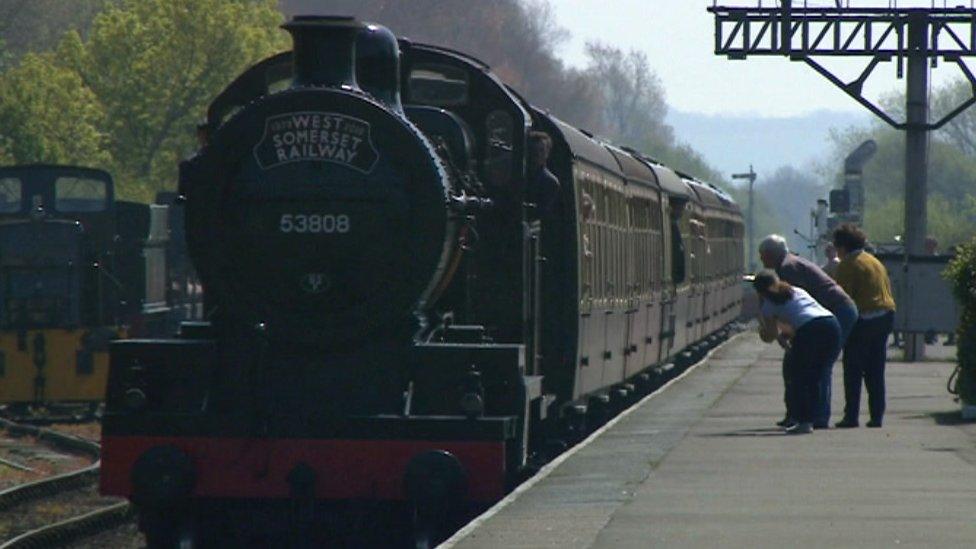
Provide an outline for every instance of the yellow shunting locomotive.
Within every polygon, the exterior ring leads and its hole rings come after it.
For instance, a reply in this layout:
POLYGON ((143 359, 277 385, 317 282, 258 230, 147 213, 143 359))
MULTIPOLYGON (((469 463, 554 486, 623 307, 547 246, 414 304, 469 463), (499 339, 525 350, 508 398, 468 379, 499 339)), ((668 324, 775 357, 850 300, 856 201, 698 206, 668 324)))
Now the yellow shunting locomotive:
POLYGON ((103 400, 108 366, 108 342, 132 335, 158 335, 166 332, 176 319, 173 311, 186 309, 171 306, 166 299, 175 293, 168 285, 166 265, 170 207, 115 200, 113 178, 105 171, 83 167, 38 164, 0 167, 0 404, 13 409, 57 403, 96 403, 103 400))

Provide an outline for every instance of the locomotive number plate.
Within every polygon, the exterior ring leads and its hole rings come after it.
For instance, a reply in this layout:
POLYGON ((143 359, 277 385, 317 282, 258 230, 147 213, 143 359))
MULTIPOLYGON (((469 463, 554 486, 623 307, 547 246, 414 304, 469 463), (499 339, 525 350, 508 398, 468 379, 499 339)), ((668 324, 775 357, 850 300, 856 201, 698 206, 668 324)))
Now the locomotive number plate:
POLYGON ((351 221, 349 216, 345 214, 283 214, 280 219, 279 226, 279 232, 284 233, 311 234, 345 234, 351 231, 351 221))

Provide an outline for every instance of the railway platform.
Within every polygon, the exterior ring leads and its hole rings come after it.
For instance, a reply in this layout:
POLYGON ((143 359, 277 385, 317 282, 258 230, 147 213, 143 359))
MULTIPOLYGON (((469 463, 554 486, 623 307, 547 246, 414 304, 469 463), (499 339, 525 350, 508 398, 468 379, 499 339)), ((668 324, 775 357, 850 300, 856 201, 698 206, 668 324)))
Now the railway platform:
MULTIPOLYGON (((552 463, 538 475, 441 546, 469 549, 503 547, 615 548, 642 547, 858 547, 972 547, 976 536, 976 424, 962 422, 958 408, 945 389, 955 348, 933 347, 928 356, 942 355, 944 362, 888 362, 888 409, 882 429, 861 428, 820 430, 805 436, 785 436, 774 424, 783 414, 779 348, 761 343, 753 331, 732 339, 691 370, 552 463)), ((842 369, 838 361, 834 377, 833 422, 838 420, 843 408, 842 369)))

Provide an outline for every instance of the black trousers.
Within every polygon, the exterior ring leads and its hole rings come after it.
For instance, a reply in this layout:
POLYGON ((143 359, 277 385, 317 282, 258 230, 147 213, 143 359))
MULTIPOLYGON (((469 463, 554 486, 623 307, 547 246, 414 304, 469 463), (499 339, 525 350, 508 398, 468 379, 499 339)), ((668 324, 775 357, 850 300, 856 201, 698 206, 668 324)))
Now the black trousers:
POLYGON ((859 417, 862 380, 867 389, 869 412, 872 420, 880 422, 883 418, 886 406, 885 384, 886 344, 888 337, 892 331, 894 312, 890 311, 880 317, 858 320, 844 348, 843 367, 846 405, 844 419, 857 423, 859 417))

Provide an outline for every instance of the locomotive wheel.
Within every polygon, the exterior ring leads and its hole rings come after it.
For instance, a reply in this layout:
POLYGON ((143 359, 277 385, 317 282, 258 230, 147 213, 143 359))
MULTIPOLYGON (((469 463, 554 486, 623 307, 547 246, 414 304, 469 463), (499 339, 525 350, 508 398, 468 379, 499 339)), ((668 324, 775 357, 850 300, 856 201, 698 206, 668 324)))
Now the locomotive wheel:
POLYGON ((454 530, 467 487, 467 475, 463 467, 456 457, 445 451, 429 451, 415 456, 410 462, 404 475, 404 489, 411 503, 413 524, 413 537, 415 548, 422 549, 435 546, 454 530))
POLYGON ((176 512, 171 513, 159 512, 142 512, 139 518, 139 527, 145 537, 147 549, 193 549, 204 546, 200 542, 191 521, 177 516, 176 512))
POLYGON ((455 529, 456 517, 449 503, 445 500, 437 502, 429 501, 414 505, 413 514, 413 532, 414 548, 419 549, 429 549, 435 547, 445 540, 455 529))
POLYGON ((413 518, 413 524, 414 546, 417 549, 428 549, 436 545, 434 541, 436 538, 436 526, 432 524, 430 518, 430 513, 415 507, 413 518))
POLYGON ((554 459, 567 450, 569 446, 564 440, 558 439, 548 439, 545 444, 542 452, 544 463, 554 459))
POLYGON ((565 437, 571 444, 575 444, 585 438, 587 431, 587 410, 585 406, 579 405, 568 407, 564 412, 563 422, 565 437))
POLYGON ((610 412, 610 399, 608 395, 599 395, 590 397, 587 409, 588 419, 588 425, 591 430, 594 431, 603 425, 609 420, 610 412))

